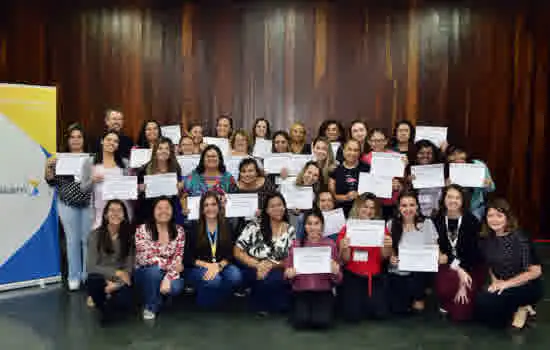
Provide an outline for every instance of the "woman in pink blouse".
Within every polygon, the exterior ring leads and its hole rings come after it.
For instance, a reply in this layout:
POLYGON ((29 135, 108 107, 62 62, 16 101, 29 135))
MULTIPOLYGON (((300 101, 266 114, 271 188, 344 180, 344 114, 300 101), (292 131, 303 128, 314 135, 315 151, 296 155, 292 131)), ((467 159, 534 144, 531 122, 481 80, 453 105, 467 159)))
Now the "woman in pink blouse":
POLYGON ((141 291, 144 302, 143 319, 148 320, 153 320, 160 309, 162 302, 162 296, 173 296, 182 292, 184 285, 182 275, 183 269, 182 265, 185 236, 183 228, 175 224, 173 205, 169 198, 161 197, 153 203, 153 217, 151 222, 139 226, 135 234, 136 258, 136 269, 135 274, 136 285, 141 291))

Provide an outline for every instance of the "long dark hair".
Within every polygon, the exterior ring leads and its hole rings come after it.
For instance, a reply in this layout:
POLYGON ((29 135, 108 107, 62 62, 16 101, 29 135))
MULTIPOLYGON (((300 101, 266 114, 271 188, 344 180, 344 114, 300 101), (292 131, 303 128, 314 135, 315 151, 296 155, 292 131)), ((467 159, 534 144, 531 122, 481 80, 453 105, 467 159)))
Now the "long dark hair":
POLYGON ((439 208, 437 214, 439 216, 443 216, 447 215, 447 209, 445 205, 445 198, 450 190, 454 190, 458 191, 461 195, 462 199, 462 206, 461 210, 463 214, 468 212, 470 207, 470 193, 466 189, 461 186, 457 184, 450 184, 443 189, 440 199, 439 204, 439 208))
POLYGON ((285 207, 282 221, 289 223, 289 217, 286 202, 284 198, 281 193, 277 192, 271 192, 266 195, 263 204, 260 216, 260 230, 264 240, 265 244, 271 246, 272 242, 272 236, 271 219, 267 213, 268 205, 271 200, 275 198, 279 198, 283 203, 284 209, 285 207))
POLYGON ((131 224, 127 208, 123 201, 116 199, 112 199, 107 202, 102 213, 102 222, 97 230, 98 234, 97 249, 98 253, 104 252, 110 255, 114 253, 113 243, 108 229, 108 223, 107 213, 112 205, 118 205, 122 207, 124 219, 122 220, 118 234, 118 240, 120 248, 120 255, 117 259, 122 262, 130 255, 133 249, 133 227, 131 224))
POLYGON ((157 241, 158 239, 158 232, 155 218, 154 213, 156 207, 160 202, 164 201, 168 202, 172 209, 172 216, 168 223, 168 231, 170 240, 174 240, 177 236, 178 232, 177 231, 177 226, 175 222, 175 217, 176 209, 173 202, 167 196, 162 196, 155 199, 152 206, 152 212, 149 219, 146 224, 146 228, 151 234, 152 240, 157 241))
POLYGON ((158 130, 159 142, 162 136, 161 127, 158 121, 150 119, 151 120, 146 120, 142 125, 140 129, 140 131, 137 142, 137 146, 141 148, 149 148, 150 146, 147 140, 145 133, 148 124, 151 123, 155 124, 158 130))
POLYGON ((414 126, 410 121, 406 120, 399 120, 395 125, 393 129, 391 141, 390 143, 390 147, 398 147, 397 131, 400 125, 407 125, 409 128, 410 132, 409 139, 408 144, 409 142, 409 147, 413 145, 414 144, 415 136, 416 131, 414 126))
POLYGON ((83 152, 86 152, 88 147, 87 146, 87 140, 86 135, 83 128, 80 124, 76 123, 72 123, 74 124, 69 125, 66 131, 65 138, 65 142, 64 147, 66 152, 70 152, 69 141, 70 138, 73 131, 79 131, 82 137, 83 141, 83 152))
POLYGON ((232 117, 230 113, 223 113, 225 114, 220 114, 216 119, 216 123, 215 127, 216 127, 215 133, 216 137, 220 137, 217 134, 217 127, 219 123, 220 120, 224 119, 228 120, 230 127, 228 138, 230 138, 232 134, 234 129, 234 125, 232 117))
POLYGON ((257 137, 255 131, 256 127, 259 122, 265 122, 266 124, 266 132, 265 139, 269 139, 271 136, 271 132, 270 125, 269 121, 265 118, 259 118, 255 120, 252 131, 252 138, 254 142, 256 138, 257 137))
POLYGON ((240 178, 240 174, 244 168, 245 167, 251 164, 253 164, 255 168, 256 174, 257 172, 257 177, 264 177, 265 179, 265 174, 262 168, 258 165, 258 161, 256 159, 252 158, 248 157, 250 158, 246 158, 242 159, 239 165, 239 180, 240 178))
POLYGON ((283 130, 279 130, 274 133, 272 139, 272 152, 275 153, 276 153, 275 142, 276 137, 279 136, 283 136, 287 141, 288 146, 287 147, 287 152, 290 152, 290 138, 289 133, 283 130))
POLYGON ((330 120, 325 120, 320 126, 318 132, 318 136, 328 137, 326 136, 326 132, 329 125, 335 124, 339 130, 340 135, 337 141, 342 143, 345 141, 346 137, 346 133, 344 128, 342 124, 338 121, 333 119, 328 119, 330 120))
POLYGON ((347 130, 348 132, 347 138, 352 140, 352 129, 355 124, 362 124, 365 128, 366 132, 365 139, 364 139, 362 144, 361 145, 361 152, 364 152, 365 149, 368 148, 368 137, 369 127, 367 122, 363 120, 359 119, 354 119, 356 120, 351 121, 347 130))
MULTIPOLYGON (((120 135, 118 132, 114 131, 106 131, 102 136, 101 141, 102 139, 102 144, 103 146, 103 141, 108 135, 112 134, 116 135, 119 141, 119 146, 116 151, 115 149, 114 156, 114 160, 116 164, 119 168, 124 169, 125 167, 122 157, 120 153, 120 135)), ((95 154, 94 160, 94 164, 102 164, 103 162, 103 147, 101 147, 99 151, 95 154)))
POLYGON ((208 191, 203 194, 200 200, 199 213, 199 217, 196 248, 203 247, 208 247, 210 244, 206 233, 207 227, 207 222, 204 213, 204 204, 208 198, 214 198, 219 209, 217 217, 218 243, 218 247, 225 246, 231 246, 232 242, 231 237, 225 217, 225 212, 218 193, 213 191, 208 191))
POLYGON ((168 172, 176 173, 181 176, 181 170, 180 166, 177 161, 175 152, 175 148, 172 142, 169 138, 164 137, 160 137, 158 142, 153 145, 151 160, 145 167, 147 174, 156 174, 158 171, 158 167, 157 152, 162 144, 168 144, 169 149, 168 168, 168 172))
MULTIPOLYGON (((397 252, 403 233, 403 218, 398 207, 397 212, 392 219, 391 228, 391 235, 393 242, 393 247, 397 252)), ((416 191, 412 190, 405 190, 407 191, 401 192, 398 198, 397 205, 399 206, 403 198, 413 198, 417 204, 417 211, 415 217, 415 226, 418 230, 418 224, 423 223, 425 219, 420 210, 420 207, 416 191)))
POLYGON ((313 209, 309 210, 306 211, 303 216, 304 229, 304 233, 302 237, 300 238, 299 243, 300 246, 304 246, 304 245, 308 238, 308 233, 307 233, 305 228, 307 225, 307 221, 309 217, 315 217, 319 218, 320 221, 322 226, 322 231, 323 229, 325 224, 324 217, 322 213, 318 208, 314 207, 313 209))
POLYGON ((226 167, 224 163, 224 160, 223 155, 220 149, 215 145, 208 145, 202 152, 198 166, 196 168, 196 172, 202 175, 205 171, 205 164, 204 166, 205 157, 206 153, 211 150, 215 150, 217 152, 218 156, 219 163, 218 166, 218 171, 223 175, 226 171, 226 167))

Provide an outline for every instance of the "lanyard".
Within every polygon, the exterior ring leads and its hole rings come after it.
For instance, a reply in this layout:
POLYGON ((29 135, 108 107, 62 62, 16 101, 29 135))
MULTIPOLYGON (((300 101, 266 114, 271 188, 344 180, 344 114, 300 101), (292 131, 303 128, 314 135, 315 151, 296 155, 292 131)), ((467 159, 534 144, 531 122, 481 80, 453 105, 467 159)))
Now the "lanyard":
POLYGON ((211 232, 207 229, 206 231, 208 239, 210 244, 212 255, 212 262, 216 262, 217 241, 218 232, 217 229, 215 231, 211 232))
POLYGON ((456 231, 456 235, 455 239, 452 239, 451 233, 449 229, 449 223, 448 216, 445 216, 445 221, 447 233, 448 238, 452 249, 453 255, 457 256, 456 255, 456 248, 458 240, 460 227, 461 227, 462 217, 461 215, 458 219, 458 221, 456 231))

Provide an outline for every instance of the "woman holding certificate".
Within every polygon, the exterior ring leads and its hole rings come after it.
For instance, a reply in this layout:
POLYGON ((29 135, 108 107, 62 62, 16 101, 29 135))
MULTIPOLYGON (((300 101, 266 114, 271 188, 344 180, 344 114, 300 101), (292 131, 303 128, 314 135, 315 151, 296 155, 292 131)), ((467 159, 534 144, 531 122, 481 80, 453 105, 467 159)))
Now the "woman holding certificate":
MULTIPOLYGON (((415 153, 416 152, 411 160, 411 164, 421 166, 439 163, 441 159, 440 150, 431 141, 425 140, 420 140, 414 144, 415 153)), ((435 187, 431 188, 421 188, 417 190, 419 202, 422 214, 427 217, 430 217, 438 211, 442 191, 440 187, 435 187)), ((407 169, 407 173, 410 174, 411 170, 410 165, 407 169)))
MULTIPOLYGON (((101 151, 84 163, 81 173, 81 182, 80 186, 82 191, 93 192, 93 207, 95 220, 92 226, 93 230, 101 225, 102 219, 102 215, 105 204, 103 197, 103 182, 106 177, 119 177, 127 174, 126 160, 122 159, 118 151, 119 143, 119 134, 114 131, 107 131, 103 136, 101 140, 101 151)), ((125 203, 128 209, 128 203, 125 203)))
POLYGON ((243 267, 243 275, 245 283, 251 288, 250 296, 252 307, 262 315, 272 312, 281 312, 287 310, 289 299, 289 287, 283 277, 284 261, 288 255, 289 249, 295 237, 295 230, 289 223, 285 200, 280 193, 272 193, 267 195, 259 220, 250 222, 241 233, 236 242, 234 249, 234 256, 243 267))
POLYGON ((326 138, 322 137, 317 137, 312 144, 312 153, 317 164, 320 169, 321 169, 322 177, 324 181, 324 185, 328 185, 329 176, 334 170, 337 166, 332 149, 330 142, 326 138))
POLYGON ((485 287, 478 295, 476 301, 476 317, 485 324, 495 327, 506 327, 511 326, 516 329, 521 329, 525 326, 530 307, 536 304, 543 296, 542 267, 529 240, 520 229, 508 203, 503 199, 496 199, 488 203, 487 211, 482 230, 483 241, 482 246, 484 257, 488 267, 491 280, 489 287, 485 287))
POLYGON ((146 194, 146 184, 143 182, 146 176, 165 174, 173 175, 176 179, 176 184, 173 190, 174 195, 166 193, 162 194, 170 197, 176 209, 174 215, 177 224, 183 224, 183 214, 178 194, 183 188, 182 173, 181 169, 176 159, 174 147, 171 140, 162 136, 158 142, 153 145, 152 156, 151 161, 138 170, 138 186, 139 194, 138 199, 136 220, 139 225, 151 219, 154 197, 151 197, 146 194))
POLYGON ((237 193, 258 193, 258 209, 262 210, 267 194, 272 193, 276 191, 276 186, 264 175, 263 171, 259 166, 257 160, 250 158, 244 158, 239 165, 239 177, 237 183, 237 193))
POLYGON ((141 130, 138 137, 137 143, 137 147, 142 148, 153 148, 154 144, 158 142, 161 136, 161 131, 160 124, 155 120, 146 120, 142 125, 141 130))
POLYGON ((111 321, 118 312, 129 311, 133 303, 133 296, 130 286, 134 260, 133 253, 133 237, 134 232, 130 223, 127 210, 123 202, 117 199, 108 201, 104 209, 102 222, 99 228, 91 232, 88 244, 87 264, 89 273, 87 283, 88 293, 100 315, 101 323, 111 321))
POLYGON ((336 245, 331 239, 323 238, 324 222, 323 214, 317 209, 306 212, 304 216, 305 226, 305 236, 299 240, 295 240, 289 251, 289 255, 286 261, 285 277, 291 281, 293 293, 293 306, 291 314, 291 322, 295 328, 327 328, 332 324, 334 316, 334 296, 332 288, 342 280, 336 245), (301 257, 309 259, 310 263, 302 263, 301 257), (311 271, 310 268, 316 269, 324 271, 311 271), (309 253, 307 248, 313 248, 309 253))
POLYGON ((289 132, 290 140, 290 151, 295 154, 312 154, 311 145, 306 143, 306 130, 304 124, 300 122, 295 122, 290 128, 289 132))
MULTIPOLYGON (((56 164, 57 160, 54 156, 47 159, 45 171, 45 179, 50 186, 55 186, 58 194, 57 207, 65 235, 67 260, 68 264, 68 284, 69 290, 75 290, 79 289, 81 282, 86 279, 86 264, 87 238, 92 226, 90 204, 91 196, 89 191, 82 191, 81 185, 78 175, 61 175, 56 173, 56 164)), ((73 154, 82 154, 85 150, 85 140, 83 128, 76 124, 72 124, 67 130, 66 151, 73 154)), ((75 173, 80 172, 79 168, 75 173)))
POLYGON ((398 212, 387 226, 391 233, 393 246, 388 278, 388 293, 390 309, 394 314, 407 314, 411 312, 420 312, 424 310, 426 291, 430 286, 433 279, 433 273, 437 272, 438 264, 443 264, 447 262, 440 254, 437 244, 438 234, 432 220, 424 217, 420 212, 417 198, 414 192, 405 191, 398 197, 398 212))
POLYGON ((161 307, 164 297, 177 295, 183 291, 184 284, 182 276, 183 270, 183 257, 185 241, 185 236, 183 228, 175 223, 174 216, 174 209, 172 201, 165 197, 159 197, 153 205, 153 218, 145 224, 139 226, 135 234, 136 262, 135 280, 137 286, 140 290, 144 301, 143 320, 154 320, 161 307))
MULTIPOLYGON (((392 252, 392 238, 385 233, 384 221, 380 220, 381 216, 381 210, 379 202, 375 195, 370 193, 364 193, 355 200, 349 217, 353 221, 353 227, 344 226, 338 235, 337 241, 341 260, 345 263, 341 297, 343 316, 346 321, 353 322, 358 322, 366 318, 382 319, 388 317, 388 312, 382 270, 384 260, 390 257, 392 252), (383 237, 378 246, 359 246, 352 242, 352 234, 355 235, 354 231, 356 226, 365 226, 365 219, 378 224, 383 237)), ((372 234, 375 232, 360 232, 360 234, 372 234)))
POLYGON ((434 218, 434 223, 439 235, 438 244, 446 262, 440 265, 436 277, 436 290, 441 312, 448 315, 452 321, 465 321, 471 319, 473 312, 474 298, 480 288, 484 283, 486 275, 479 246, 480 223, 475 216, 469 212, 466 194, 463 188, 457 185, 450 185, 444 189, 438 214, 434 218))
MULTIPOLYGON (((290 137, 288 133, 284 130, 280 130, 273 133, 272 144, 272 153, 290 153, 290 137)), ((279 174, 270 174, 268 176, 272 183, 278 184, 277 179, 279 176, 283 179, 286 179, 288 176, 288 168, 282 168, 279 174)))
POLYGON ((353 139, 347 141, 344 145, 344 161, 331 173, 329 181, 329 189, 333 194, 337 201, 337 207, 342 207, 346 216, 347 216, 352 206, 353 202, 358 196, 358 192, 359 176, 360 172, 370 172, 370 166, 360 161, 361 147, 358 141, 353 139))
POLYGON ((217 193, 213 192, 208 192, 201 197, 199 212, 199 221, 193 230, 189 231, 186 238, 185 259, 186 276, 195 287, 199 306, 209 308, 217 306, 227 297, 231 295, 232 291, 240 285, 242 279, 240 269, 231 263, 233 259, 233 237, 230 227, 225 219, 223 207, 217 193))

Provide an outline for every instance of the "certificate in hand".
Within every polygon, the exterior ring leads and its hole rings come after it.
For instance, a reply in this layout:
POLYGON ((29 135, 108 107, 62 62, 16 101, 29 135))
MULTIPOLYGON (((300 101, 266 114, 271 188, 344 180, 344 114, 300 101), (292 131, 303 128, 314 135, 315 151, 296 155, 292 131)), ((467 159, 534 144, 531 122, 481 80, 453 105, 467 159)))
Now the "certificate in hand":
POLYGON ((361 194, 367 192, 373 193, 376 197, 381 198, 392 198, 392 194, 393 190, 392 185, 392 177, 379 177, 374 175, 370 173, 363 172, 359 174, 359 178, 358 191, 361 194))
POLYGON ((385 220, 371 220, 349 219, 346 224, 346 235, 350 240, 350 246, 355 247, 384 247, 385 225, 385 220))
POLYGON ((448 141, 447 140, 447 134, 448 128, 446 127, 419 126, 416 126, 415 131, 415 142, 422 140, 426 140, 430 141, 439 148, 444 142, 448 141))
POLYGON ((182 171, 182 176, 186 176, 190 174, 195 170, 198 165, 200 161, 200 155, 189 155, 185 156, 177 156, 177 160, 180 167, 182 171))
POLYGON ((295 247, 293 251, 293 264, 297 275, 310 274, 331 274, 331 248, 327 246, 321 247, 295 247))
POLYGON ((146 198, 154 198, 162 196, 172 196, 178 194, 177 183, 177 173, 168 173, 164 174, 148 175, 144 176, 145 192, 146 198))
POLYGON ((439 250, 437 245, 428 245, 426 246, 400 246, 398 256, 399 260, 398 267, 399 271, 418 272, 438 272, 439 250))
POLYGON ((425 165, 411 166, 411 175, 413 175, 413 181, 412 181, 414 189, 428 188, 432 188, 445 187, 444 172, 444 164, 432 164, 430 165, 425 165))
POLYGON ((90 156, 89 154, 85 153, 56 153, 56 164, 55 175, 68 175, 79 176, 81 172, 82 167, 84 163, 90 156))
POLYGON ((335 159, 336 157, 336 156, 340 147, 341 147, 341 143, 339 142, 332 142, 330 143, 331 147, 334 157, 335 159))
POLYGON ((405 169, 405 163, 403 159, 403 155, 398 153, 382 152, 372 152, 371 173, 379 177, 403 177, 405 169))
POLYGON ((310 155, 295 154, 291 156, 291 157, 288 168, 289 175, 297 175, 301 172, 304 167, 306 163, 313 160, 313 155, 309 154, 310 155))
POLYGON ((203 140, 207 145, 214 145, 218 147, 222 153, 224 157, 226 157, 230 155, 230 149, 229 140, 225 138, 209 137, 204 137, 203 140))
POLYGON ((244 159, 249 157, 239 156, 231 156, 229 157, 228 157, 224 160, 227 172, 228 171, 233 176, 235 180, 238 180, 239 174, 240 173, 239 168, 240 162, 244 159))
POLYGON ((246 194, 226 194, 227 200, 225 210, 226 217, 255 217, 258 206, 258 194, 256 193, 246 194))
POLYGON ((201 196, 196 196, 194 197, 187 197, 187 207, 189 211, 188 218, 188 220, 198 220, 199 218, 199 209, 201 196))
POLYGON ((255 157, 264 158, 272 153, 272 141, 261 138, 256 138, 253 150, 253 156, 255 157))
POLYGON ((133 200, 137 199, 137 176, 107 176, 102 184, 103 200, 119 199, 122 200, 133 200))
POLYGON ((287 185, 281 186, 281 194, 284 196, 288 209, 312 209, 314 197, 313 190, 312 186, 298 186, 289 184, 287 185))
POLYGON ((264 158, 264 169, 267 174, 280 174, 283 168, 289 168, 292 154, 288 153, 280 153, 276 154, 272 154, 264 158))
POLYGON ((139 168, 148 163, 151 159, 152 153, 152 149, 148 148, 142 149, 135 148, 131 150, 130 159, 129 167, 133 169, 138 168, 139 168))
POLYGON ((334 210, 328 211, 324 211, 323 214, 325 224, 324 225, 324 237, 338 233, 346 223, 346 219, 342 208, 339 208, 334 210))
POLYGON ((483 164, 461 163, 450 163, 449 166, 449 175, 451 183, 457 184, 464 187, 479 188, 483 188, 485 178, 486 168, 483 164))
POLYGON ((162 136, 170 139, 174 145, 178 145, 180 141, 181 137, 181 129, 180 125, 170 125, 168 126, 161 126, 161 132, 162 136))

